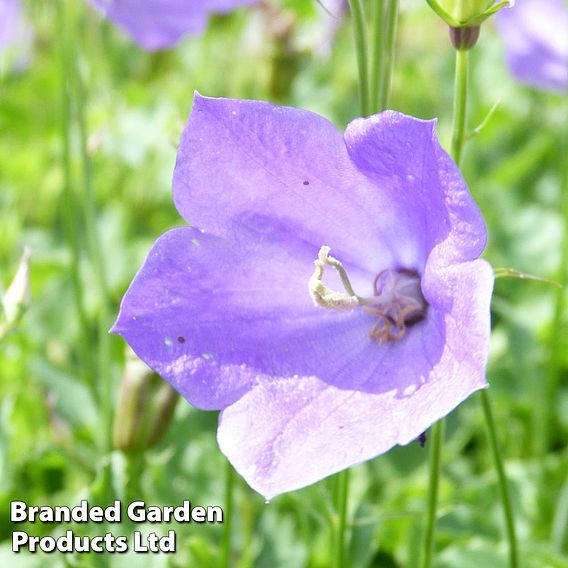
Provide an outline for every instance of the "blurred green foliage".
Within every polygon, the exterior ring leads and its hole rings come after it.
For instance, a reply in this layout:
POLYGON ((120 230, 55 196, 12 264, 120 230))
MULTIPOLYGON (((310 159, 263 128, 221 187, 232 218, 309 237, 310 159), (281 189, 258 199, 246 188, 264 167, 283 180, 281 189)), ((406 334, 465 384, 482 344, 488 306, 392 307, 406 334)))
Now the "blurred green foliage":
MULTIPOLYGON (((72 206, 65 194, 62 87, 68 79, 62 60, 57 1, 37 0, 26 4, 35 32, 33 55, 26 69, 4 73, 0 80, 0 285, 6 288, 15 272, 24 244, 33 250, 31 276, 32 303, 20 326, 0 346, 0 565, 12 567, 216 566, 222 527, 205 525, 147 526, 136 530, 178 530, 177 555, 12 555, 9 501, 19 499, 31 504, 76 505, 82 497, 101 503, 131 495, 133 478, 137 478, 137 497, 154 505, 179 504, 186 498, 197 504, 223 504, 225 462, 215 442, 216 415, 179 403, 171 428, 160 444, 136 461, 106 447, 108 425, 101 412, 98 388, 85 370, 85 357, 96 353, 100 333, 106 333, 123 294, 154 239, 171 227, 183 224, 171 201, 170 184, 178 139, 196 89, 205 95, 265 99, 320 112, 342 129, 357 114, 356 69, 350 22, 334 19, 309 0, 285 0, 268 15, 258 8, 212 19, 206 34, 184 40, 174 50, 147 55, 80 2, 73 54, 86 90, 81 105, 87 121, 87 146, 99 234, 110 298, 102 298, 89 257, 86 228, 75 218, 87 330, 77 314, 71 272, 73 254, 64 216, 72 206), (100 321, 104 302, 113 303, 108 321, 100 321), (286 34, 276 33, 276 19, 286 17, 286 34)), ((524 568, 568 567, 568 467, 568 342, 565 313, 554 314, 559 291, 541 283, 505 279, 495 282, 494 327, 489 379, 512 490, 524 568)), ((512 80, 504 64, 502 46, 493 26, 488 22, 473 53, 471 128, 479 124, 497 99, 502 102, 487 126, 467 147, 463 172, 486 218, 490 237, 485 257, 496 266, 508 267, 559 280, 568 186, 564 181, 568 100, 528 90, 512 80)), ((436 568, 502 567, 507 565, 502 513, 478 402, 474 396, 449 417, 445 448, 436 568)), ((416 567, 427 484, 427 451, 413 443, 352 469, 350 555, 352 567, 416 567)), ((234 531, 234 567, 330 567, 329 538, 334 515, 330 480, 266 503, 239 480, 237 486, 234 531)), ((452 101, 453 55, 444 26, 422 1, 402 4, 391 107, 422 118, 438 117, 441 140, 448 140, 452 101)), ((125 360, 122 340, 110 339, 109 373, 116 402, 125 360)), ((84 192, 79 141, 71 139, 72 196, 84 192)), ((36 524, 16 528, 36 534, 61 534, 67 527, 36 524)), ((100 528, 91 524, 71 526, 79 534, 100 534, 100 528)), ((134 526, 112 526, 114 534, 128 534, 134 526)))

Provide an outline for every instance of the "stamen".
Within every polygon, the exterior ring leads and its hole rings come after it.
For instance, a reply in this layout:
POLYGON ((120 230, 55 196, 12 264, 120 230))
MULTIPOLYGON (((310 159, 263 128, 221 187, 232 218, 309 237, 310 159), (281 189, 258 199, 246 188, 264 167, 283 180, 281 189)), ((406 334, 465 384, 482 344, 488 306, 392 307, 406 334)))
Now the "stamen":
POLYGON ((351 310, 357 308, 360 304, 360 299, 354 292, 346 272, 341 262, 333 257, 329 256, 330 247, 326 246, 322 246, 318 254, 318 259, 314 261, 315 269, 313 274, 310 278, 308 284, 310 296, 316 305, 325 308, 339 310, 351 310), (337 271, 340 277, 347 294, 334 291, 326 287, 322 281, 325 265, 330 265, 337 271))

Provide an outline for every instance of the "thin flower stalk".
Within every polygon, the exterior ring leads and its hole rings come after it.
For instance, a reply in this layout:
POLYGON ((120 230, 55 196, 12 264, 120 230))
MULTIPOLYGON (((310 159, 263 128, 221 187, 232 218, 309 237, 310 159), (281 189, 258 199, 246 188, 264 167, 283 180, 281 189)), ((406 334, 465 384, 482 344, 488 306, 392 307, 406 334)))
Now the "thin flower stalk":
POLYGON ((96 224, 96 212, 93 191, 91 162, 87 147, 86 102, 86 95, 79 67, 77 63, 78 29, 80 17, 76 0, 67 0, 64 4, 68 38, 66 45, 67 52, 66 59, 69 105, 70 111, 68 128, 70 134, 76 132, 79 140, 82 190, 74 196, 78 203, 77 213, 84 224, 87 249, 95 277, 95 281, 100 297, 101 306, 97 320, 97 378, 99 386, 98 398, 102 411, 102 447, 104 452, 109 452, 112 447, 113 395, 113 382, 110 361, 110 338, 107 332, 111 319, 110 301, 100 241, 96 224))
POLYGON ((375 0, 372 4, 373 11, 372 18, 371 58, 370 83, 370 102, 373 113, 382 110, 379 100, 379 95, 382 91, 382 83, 384 79, 384 75, 383 71, 385 60, 384 53, 386 24, 386 14, 385 10, 386 4, 386 0, 375 0))
MULTIPOLYGON (((431 568, 434 551, 438 505, 439 485, 441 474, 443 439, 444 427, 442 418, 432 429, 432 441, 430 453, 430 459, 428 499, 422 549, 421 568, 431 568)), ((456 50, 453 117, 452 122, 451 155, 459 168, 461 160, 463 147, 465 142, 467 115, 467 105, 469 62, 469 50, 456 50)))
POLYGON ((389 100, 391 89, 392 75, 394 66, 397 25, 399 4, 398 0, 387 0, 385 26, 385 46, 383 54, 384 60, 381 66, 382 76, 379 94, 378 107, 379 112, 389 107, 389 100))
MULTIPOLYGON (((563 221, 563 230, 561 256, 557 277, 561 287, 556 291, 553 317, 549 337, 548 347, 550 352, 546 384, 546 420, 544 445, 548 447, 551 425, 550 421, 557 416, 555 393, 558 387, 562 365, 561 329, 565 326, 563 319, 566 313, 566 288, 568 284, 568 163, 564 158, 568 149, 568 117, 564 124, 564 130, 558 156, 562 169, 561 173, 562 187, 561 202, 563 221)), ((558 498, 551 529, 551 542, 554 550, 562 552, 568 530, 568 474, 564 481, 558 498)), ((568 102, 564 101, 564 106, 568 111, 568 102)))
POLYGON ((501 497, 509 546, 509 564, 510 568, 518 568, 519 564, 519 558, 514 516, 504 464, 502 457, 490 400, 489 393, 485 390, 480 392, 480 398, 492 454, 493 459, 498 479, 498 484, 501 497))
POLYGON ((562 553, 565 541, 568 531, 568 474, 567 474, 560 491, 552 523, 551 536, 551 541, 552 547, 557 553, 562 553))
POLYGON ((348 526, 348 507, 349 485, 349 469, 337 474, 335 479, 336 485, 334 494, 335 508, 336 514, 334 520, 334 529, 333 564, 334 568, 343 568, 349 565, 346 555, 346 549, 348 526))
MULTIPOLYGON (((455 77, 451 148, 451 154, 458 167, 463 159, 463 150, 466 139, 469 83, 469 55, 470 49, 456 49, 455 77)), ((481 392, 482 406, 498 480, 506 524, 509 547, 510 567, 514 568, 518 567, 518 550, 513 513, 506 476, 498 442, 488 394, 485 390, 481 392)), ((422 568, 430 568, 432 562, 435 539, 435 527, 432 523, 437 517, 438 498, 437 498, 441 467, 442 442, 440 438, 439 443, 434 444, 431 451, 430 482, 430 497, 428 502, 422 560, 422 568)), ((436 436, 442 432, 434 432, 436 436)))
POLYGON ((363 0, 349 0, 353 23, 353 30, 355 42, 358 69, 359 85, 359 92, 360 104, 362 116, 368 116, 371 112, 369 93, 369 68, 365 10, 363 0))
POLYGON ((89 386, 96 400, 98 396, 96 378, 96 364, 92 350, 88 348, 90 341, 90 325, 84 302, 84 293, 80 270, 80 264, 81 256, 79 230, 77 224, 83 215, 77 196, 74 190, 74 171, 71 153, 71 142, 73 134, 72 120, 73 110, 71 87, 71 83, 68 75, 73 66, 74 55, 67 8, 63 2, 58 2, 57 11, 60 34, 59 34, 61 58, 60 76, 61 92, 61 115, 63 187, 64 201, 62 209, 65 231, 71 251, 70 271, 74 304, 78 316, 81 338, 78 342, 83 379, 89 386))
POLYGON ((462 165, 463 148, 466 140, 469 80, 469 49, 456 49, 455 71, 452 133, 451 150, 451 154, 458 167, 462 165))
MULTIPOLYGON (((565 157, 568 150, 568 118, 565 122, 562 142, 559 146, 558 159, 561 166, 561 208, 563 220, 563 231, 561 247, 561 256, 556 279, 560 286, 556 291, 554 302, 554 311, 548 338, 549 361, 547 365, 542 420, 542 424, 539 430, 541 434, 537 443, 543 455, 547 452, 551 442, 551 433, 554 427, 558 412, 556 408, 557 399, 556 395, 560 379, 563 359, 562 346, 562 332, 566 310, 566 288, 568 284, 568 165, 565 157)), ((568 103, 564 103, 564 108, 568 110, 568 103)))
POLYGON ((234 502, 235 474, 232 466, 227 460, 225 471, 225 485, 224 508, 224 513, 223 532, 221 544, 220 568, 229 568, 231 564, 232 536, 232 532, 234 511, 234 502))

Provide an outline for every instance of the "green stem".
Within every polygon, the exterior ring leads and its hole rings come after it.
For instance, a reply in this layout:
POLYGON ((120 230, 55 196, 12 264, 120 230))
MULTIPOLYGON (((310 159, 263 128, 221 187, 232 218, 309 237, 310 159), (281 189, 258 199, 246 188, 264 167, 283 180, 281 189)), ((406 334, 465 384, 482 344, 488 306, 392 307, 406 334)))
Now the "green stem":
POLYGON ((143 451, 136 451, 134 452, 129 452, 124 454, 124 458, 126 462, 125 501, 130 502, 143 498, 143 496, 141 480, 145 465, 145 457, 143 451))
POLYGON ((58 21, 60 33, 61 67, 62 164, 63 172, 63 190, 64 198, 62 212, 65 229, 66 237, 71 250, 71 261, 70 272, 74 303, 78 316, 82 337, 79 343, 80 359, 84 366, 82 373, 96 398, 96 371, 95 362, 91 351, 88 347, 92 341, 89 320, 84 304, 82 281, 80 271, 80 264, 81 258, 79 233, 77 223, 83 217, 74 189, 73 161, 71 156, 72 138, 72 83, 68 74, 73 64, 73 52, 71 30, 72 24, 69 19, 64 3, 58 3, 58 21))
MULTIPOLYGON (((546 413, 544 419, 547 425, 544 430, 543 448, 549 446, 549 433, 556 417, 556 393, 561 376, 562 362, 562 350, 561 339, 563 335, 563 320, 566 309, 566 288, 568 284, 568 164, 565 158, 568 147, 568 119, 564 125, 563 143, 559 145, 559 162, 562 166, 562 187, 561 204, 563 215, 563 232, 560 264, 558 269, 557 280, 561 286, 557 291, 555 298, 554 313, 549 336, 549 361, 545 391, 545 407, 546 413)), ((551 538, 553 547, 557 552, 562 552, 568 525, 568 475, 564 483, 558 499, 553 521, 551 538)), ((564 106, 568 111, 568 102, 564 106)), ((568 114, 564 114, 568 118, 568 114)))
POLYGON ((363 116, 367 116, 371 113, 368 85, 369 85, 368 72, 368 52, 366 35, 365 16, 363 0, 349 0, 349 3, 352 15, 354 36, 357 58, 359 82, 359 91, 361 111, 363 116))
POLYGON ((224 514, 223 527, 223 533, 221 547, 221 555, 220 568, 229 568, 231 561, 231 544, 234 496, 235 477, 233 468, 227 460, 226 465, 225 494, 224 514))
POLYGON ((467 110, 467 101, 469 82, 469 50, 456 50, 454 93, 453 118, 451 152, 452 157, 458 166, 460 166, 462 159, 463 148, 466 136, 467 110))
POLYGON ((504 513, 509 544, 509 564, 511 568, 515 568, 519 567, 518 551, 515 526, 514 517, 505 470, 497 437, 495 423, 488 393, 485 389, 480 392, 480 397, 486 424, 490 444, 498 479, 498 483, 501 496, 504 513))
POLYGON ((445 427, 443 418, 433 425, 430 436, 430 460, 428 504, 423 539, 423 551, 421 561, 421 568, 430 568, 432 561, 434 550, 436 524, 440 476, 441 468, 441 457, 445 427))
MULTIPOLYGON (((465 49, 456 50, 454 98, 452 135, 451 154, 459 168, 463 155, 463 149, 466 138, 467 112, 469 81, 469 50, 465 49)), ((481 391, 482 404, 496 470, 497 472, 509 543, 510 567, 514 568, 518 566, 518 551, 515 529, 514 520, 504 467, 499 448, 490 402, 489 395, 486 391, 481 391)))
POLYGON ((384 59, 383 55, 385 42, 385 25, 386 21, 385 14, 385 0, 374 0, 373 5, 372 36, 371 49, 371 71, 370 98, 371 112, 377 112, 381 110, 379 103, 379 94, 382 90, 384 59))
POLYGON ((345 470, 336 475, 336 479, 337 483, 336 500, 337 521, 335 526, 334 545, 334 564, 335 568, 342 568, 350 564, 346 562, 346 544, 348 504, 349 482, 349 470, 345 470))
MULTIPOLYGON (((421 568, 429 568, 432 562, 434 546, 438 500, 442 445, 443 445, 444 422, 442 418, 433 426, 430 456, 430 472, 429 495, 423 541, 423 548, 421 568)), ((468 83, 468 76, 469 54, 467 50, 456 50, 456 56, 454 90, 451 155, 459 168, 466 132, 468 83)))
POLYGON ((568 475, 564 482, 558 498, 555 513, 553 518, 551 536, 552 546, 555 551, 561 554, 563 550, 564 541, 566 536, 568 523, 568 475))
MULTIPOLYGON (((466 135, 469 76, 469 49, 456 50, 455 89, 451 154, 459 168, 461 163, 466 135)), ((481 399, 495 466, 497 472, 505 519, 509 546, 510 567, 514 568, 518 566, 518 550, 514 520, 504 467, 497 439, 495 426, 490 404, 490 398, 487 391, 481 391, 481 399)))
POLYGON ((86 236, 86 241, 92 268, 95 276, 95 284, 98 289, 101 305, 98 315, 97 332, 98 377, 100 388, 99 398, 102 409, 103 428, 102 432, 103 438, 102 443, 103 451, 108 452, 112 450, 113 384, 111 373, 109 329, 112 323, 109 300, 110 296, 106 282, 103 258, 96 222, 97 217, 93 192, 92 167, 87 140, 88 136, 86 115, 87 97, 77 60, 79 55, 77 50, 81 43, 79 39, 79 29, 80 18, 78 13, 76 0, 66 0, 66 8, 69 13, 70 44, 74 46, 75 52, 68 64, 69 82, 76 115, 82 173, 82 190, 79 195, 82 207, 82 215, 86 236))
POLYGON ((564 127, 562 142, 559 146, 558 161, 562 164, 561 181, 561 207, 563 219, 563 230, 560 262, 555 280, 560 284, 555 296, 553 317, 548 337, 549 360, 547 365, 543 399, 543 410, 541 418, 541 426, 538 431, 540 435, 537 439, 537 446, 539 455, 545 455, 550 447, 550 438, 557 419, 556 400, 563 362, 562 339, 563 335, 563 320, 566 309, 566 288, 568 284, 568 164, 565 158, 568 151, 568 120, 564 127))
POLYGON ((381 89, 379 95, 378 107, 380 111, 388 107, 391 88, 392 74, 394 63, 394 59, 398 11, 398 0, 388 0, 386 11, 386 37, 384 53, 384 61, 382 65, 382 72, 383 76, 381 80, 381 89))

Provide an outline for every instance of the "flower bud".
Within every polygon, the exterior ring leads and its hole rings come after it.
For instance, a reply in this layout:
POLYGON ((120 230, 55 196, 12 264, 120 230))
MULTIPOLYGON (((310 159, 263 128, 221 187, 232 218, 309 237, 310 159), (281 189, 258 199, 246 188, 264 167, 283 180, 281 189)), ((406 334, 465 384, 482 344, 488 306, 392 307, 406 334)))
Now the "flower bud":
POLYGON ((501 0, 497 2, 496 0, 426 0, 430 6, 449 26, 454 28, 471 27, 479 26, 482 22, 505 6, 510 6, 514 4, 514 0, 501 0))
POLYGON ((133 351, 128 348, 126 358, 124 374, 114 420, 113 441, 114 447, 127 453, 140 452, 157 445, 167 431, 173 417, 179 395, 168 383, 164 381, 136 357, 133 351))
POLYGON ((468 50, 474 47, 480 35, 480 26, 473 26, 469 27, 450 27, 449 29, 450 37, 453 47, 458 50, 468 50))
POLYGON ((440 0, 440 4, 456 22, 465 24, 470 21, 478 17, 494 4, 494 0, 440 0))
POLYGON ((2 299, 2 313, 0 313, 0 341, 18 324, 30 301, 29 270, 30 249, 26 246, 23 251, 18 269, 8 289, 2 299))

